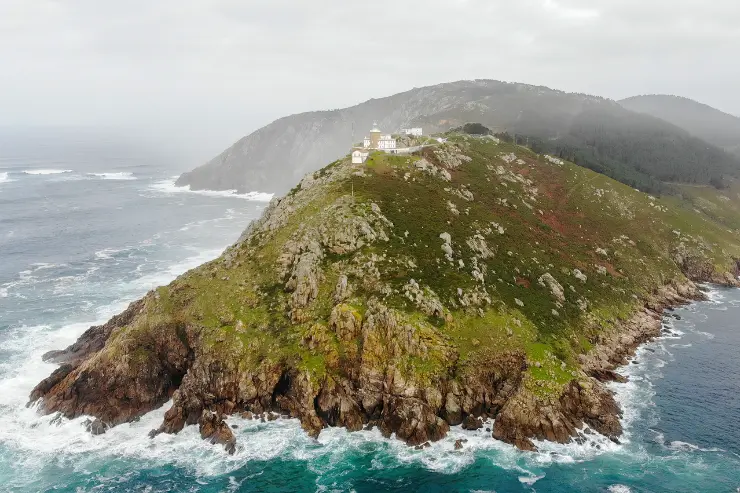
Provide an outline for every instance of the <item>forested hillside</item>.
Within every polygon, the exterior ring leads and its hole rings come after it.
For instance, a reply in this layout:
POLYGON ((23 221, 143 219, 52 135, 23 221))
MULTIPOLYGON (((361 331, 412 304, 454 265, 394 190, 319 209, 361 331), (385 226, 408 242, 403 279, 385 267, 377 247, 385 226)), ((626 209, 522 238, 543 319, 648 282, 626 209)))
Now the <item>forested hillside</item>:
POLYGON ((696 101, 682 97, 665 95, 648 95, 634 97, 619 101, 621 105, 630 110, 655 116, 684 129, 693 135, 706 141, 736 154, 740 156, 740 118, 696 101))
POLYGON ((656 193, 669 191, 671 187, 664 182, 711 185, 720 189, 726 185, 726 177, 736 175, 740 167, 738 158, 679 129, 651 117, 611 107, 607 112, 601 107, 594 107, 579 114, 574 120, 567 134, 556 138, 544 139, 535 137, 528 139, 534 151, 551 153, 580 165, 607 175, 631 186, 656 193))

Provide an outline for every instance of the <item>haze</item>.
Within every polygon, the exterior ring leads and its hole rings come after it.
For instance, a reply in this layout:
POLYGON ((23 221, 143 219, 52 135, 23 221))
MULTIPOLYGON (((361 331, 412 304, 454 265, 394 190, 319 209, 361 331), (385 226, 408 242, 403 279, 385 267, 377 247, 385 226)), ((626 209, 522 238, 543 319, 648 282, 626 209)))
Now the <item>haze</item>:
POLYGON ((198 160, 208 158, 249 132, 281 116, 307 110, 337 108, 419 86, 460 79, 485 78, 540 84, 563 90, 590 93, 617 99, 645 93, 666 93, 690 97, 736 115, 740 113, 740 65, 735 62, 740 41, 740 4, 735 0, 700 1, 696 0, 523 0, 500 2, 485 0, 450 0, 349 2, 336 0, 251 2, 232 0, 173 0, 114 2, 87 0, 52 1, 2 0, 0 4, 0 126, 99 126, 124 128, 193 151, 198 160))

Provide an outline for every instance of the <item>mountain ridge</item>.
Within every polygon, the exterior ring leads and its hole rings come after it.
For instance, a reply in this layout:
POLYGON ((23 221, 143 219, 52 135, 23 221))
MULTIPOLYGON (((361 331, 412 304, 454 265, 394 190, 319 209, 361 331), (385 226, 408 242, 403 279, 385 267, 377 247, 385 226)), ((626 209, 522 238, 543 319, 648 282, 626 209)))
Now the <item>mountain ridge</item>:
POLYGON ((486 80, 474 80, 445 83, 414 89, 383 98, 375 98, 345 109, 301 113, 279 119, 243 138, 208 163, 180 176, 175 184, 196 189, 235 189, 242 193, 256 190, 283 193, 296 184, 305 173, 319 169, 321 165, 346 154, 353 142, 358 142, 375 121, 386 132, 394 132, 403 127, 422 126, 427 134, 442 132, 468 122, 480 122, 497 132, 508 132, 538 140, 541 148, 536 151, 553 153, 609 175, 631 185, 648 190, 661 191, 661 181, 680 181, 708 183, 710 177, 718 184, 731 171, 740 170, 740 160, 723 155, 721 151, 698 140, 685 131, 663 120, 624 109, 619 103, 605 98, 556 90, 541 86, 486 80))
POLYGON ((706 141, 736 154, 740 154, 740 117, 736 116, 695 100, 680 96, 660 94, 651 94, 631 97, 618 102, 630 110, 655 116, 686 130, 693 135, 706 141))

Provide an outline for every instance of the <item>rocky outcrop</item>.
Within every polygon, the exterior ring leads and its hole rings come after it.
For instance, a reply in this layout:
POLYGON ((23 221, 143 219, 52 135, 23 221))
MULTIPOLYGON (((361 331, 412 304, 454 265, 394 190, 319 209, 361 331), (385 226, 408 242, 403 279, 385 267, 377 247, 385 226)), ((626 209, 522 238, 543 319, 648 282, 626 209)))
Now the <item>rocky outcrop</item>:
POLYGON ((198 423, 201 437, 213 444, 222 445, 229 454, 234 454, 236 447, 236 440, 233 433, 229 427, 219 414, 204 410, 198 423))
POLYGON ((127 311, 104 326, 93 327, 83 334, 78 342, 53 356, 69 362, 62 365, 49 377, 38 384, 31 393, 29 402, 34 402, 43 397, 40 410, 47 412, 60 412, 70 418, 85 415, 95 416, 111 426, 129 421, 165 403, 179 385, 187 370, 190 349, 178 335, 182 327, 167 325, 153 328, 146 338, 140 339, 117 337, 116 328, 142 310, 144 305, 155 298, 151 293, 146 298, 130 306, 127 311), (108 351, 91 351, 96 347, 108 347, 108 351))
POLYGON ((562 303, 565 301, 565 297, 564 290, 561 284, 549 273, 544 273, 538 280, 539 284, 543 286, 548 288, 557 302, 562 303))
POLYGON ((507 402, 503 409, 497 416, 494 424, 493 437, 511 443, 523 450, 536 450, 531 438, 566 443, 577 435, 577 431, 585 424, 607 437, 617 437, 623 432, 619 420, 621 413, 620 409, 610 392, 594 381, 585 380, 579 381, 574 380, 567 385, 559 400, 548 402, 538 399, 532 393, 522 392, 507 402))
POLYGON ((734 273, 726 272, 718 272, 712 262, 698 250, 690 248, 682 241, 672 250, 672 256, 674 261, 688 278, 697 282, 709 282, 723 285, 739 287, 740 283, 737 277, 737 266, 734 273))
POLYGON ((143 299, 130 304, 127 309, 120 314, 113 317, 110 321, 103 325, 99 326, 94 326, 89 329, 74 343, 64 350, 56 350, 47 352, 43 356, 44 361, 52 362, 64 365, 69 364, 75 366, 88 356, 102 349, 111 333, 114 329, 124 327, 131 322, 136 315, 141 312, 143 305, 143 299))

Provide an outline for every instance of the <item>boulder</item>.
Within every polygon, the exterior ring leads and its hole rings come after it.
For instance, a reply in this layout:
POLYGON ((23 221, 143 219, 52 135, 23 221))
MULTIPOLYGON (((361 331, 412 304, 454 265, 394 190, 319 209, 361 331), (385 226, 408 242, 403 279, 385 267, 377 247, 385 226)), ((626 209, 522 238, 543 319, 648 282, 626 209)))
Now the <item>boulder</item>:
POLYGON ((223 419, 220 414, 212 412, 208 410, 204 410, 198 423, 201 437, 213 444, 223 445, 224 449, 230 454, 234 454, 236 449, 236 440, 230 428, 223 419))
POLYGON ((477 430, 483 428, 483 421, 480 417, 476 417, 469 415, 462 421, 462 428, 466 430, 477 430))

